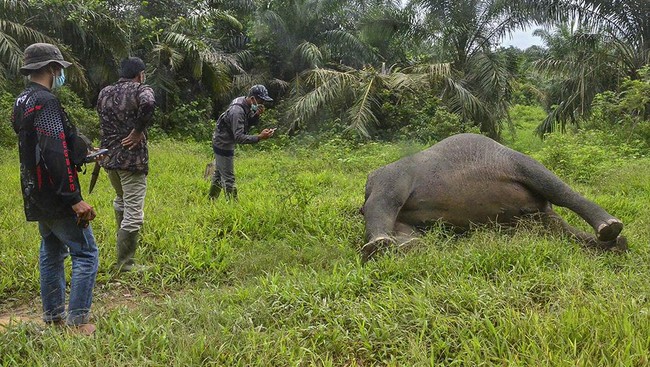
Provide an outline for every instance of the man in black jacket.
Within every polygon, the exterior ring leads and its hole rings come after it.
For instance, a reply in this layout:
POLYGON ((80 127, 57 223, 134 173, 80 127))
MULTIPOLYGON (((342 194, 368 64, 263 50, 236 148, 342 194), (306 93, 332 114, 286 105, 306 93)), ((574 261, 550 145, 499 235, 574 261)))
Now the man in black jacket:
POLYGON ((259 135, 248 135, 250 127, 256 125, 260 116, 264 111, 264 103, 273 101, 264 85, 255 85, 250 89, 247 97, 239 97, 232 101, 227 110, 218 117, 212 140, 213 149, 215 154, 215 169, 209 193, 211 199, 217 198, 224 187, 227 199, 237 200, 237 191, 235 183, 234 164, 234 153, 236 144, 255 144, 272 136, 275 129, 263 129, 259 135))
POLYGON ((37 221, 41 238, 39 262, 44 321, 49 324, 65 324, 84 334, 93 334, 95 326, 88 323, 93 291, 98 265, 98 251, 92 230, 88 223, 94 219, 96 214, 93 208, 83 200, 75 166, 72 159, 75 152, 75 136, 78 132, 68 119, 57 98, 51 93, 51 89, 59 88, 65 81, 64 69, 71 64, 63 59, 62 54, 56 46, 45 43, 35 43, 26 48, 24 54, 24 64, 20 73, 29 77, 30 82, 24 91, 17 98, 13 108, 12 125, 18 135, 21 183, 25 214, 28 221, 37 221), (72 258, 72 272, 70 295, 67 315, 65 311, 66 284, 64 261, 69 254, 72 258))

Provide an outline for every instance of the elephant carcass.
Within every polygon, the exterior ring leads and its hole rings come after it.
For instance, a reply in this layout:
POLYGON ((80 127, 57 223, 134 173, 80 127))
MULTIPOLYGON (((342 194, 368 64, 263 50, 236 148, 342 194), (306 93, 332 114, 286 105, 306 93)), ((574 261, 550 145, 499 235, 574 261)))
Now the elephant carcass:
POLYGON ((605 249, 626 249, 626 239, 619 234, 623 228, 623 223, 596 204, 576 192, 541 164, 528 156, 504 146, 487 137, 476 134, 459 134, 443 140, 429 148, 375 170, 368 176, 365 193, 365 201, 362 211, 365 221, 366 243, 361 250, 363 261, 367 260, 377 253, 395 244, 399 245, 416 238, 419 231, 436 222, 442 222, 459 230, 466 230, 475 224, 496 223, 510 226, 523 218, 536 217, 547 226, 561 231, 590 247, 605 249), (584 219, 595 230, 595 236, 570 226, 552 208, 552 204, 570 209, 584 219))

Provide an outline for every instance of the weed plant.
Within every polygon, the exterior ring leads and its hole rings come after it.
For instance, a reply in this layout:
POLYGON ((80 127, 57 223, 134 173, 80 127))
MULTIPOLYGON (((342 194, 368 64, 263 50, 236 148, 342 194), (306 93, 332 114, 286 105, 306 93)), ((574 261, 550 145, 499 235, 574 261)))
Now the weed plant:
MULTIPOLYGON (((599 173, 576 180, 563 176, 574 188, 625 221, 631 251, 621 254, 589 252, 567 238, 547 233, 540 225, 528 224, 514 230, 481 228, 464 236, 452 236, 437 228, 426 234, 416 248, 405 254, 389 254, 362 266, 357 251, 364 241, 363 219, 358 210, 363 203, 365 178, 370 171, 423 147, 373 143, 351 148, 332 142, 310 147, 288 144, 276 149, 270 140, 264 149, 247 146, 237 150, 236 169, 240 198, 238 203, 207 200, 208 182, 201 176, 211 157, 210 145, 161 140, 151 143, 151 168, 145 208, 145 226, 136 261, 152 266, 145 273, 116 274, 109 269, 115 259, 115 226, 111 201, 114 195, 104 172, 92 194, 83 195, 99 213, 92 225, 100 250, 100 267, 92 312, 99 330, 93 338, 75 336, 39 324, 38 232, 35 224, 23 221, 16 150, 1 150, 0 173, 4 179, 0 191, 0 313, 28 315, 33 321, 12 323, 0 331, 0 366, 401 366, 647 366, 650 362, 650 253, 648 242, 650 235, 650 159, 626 157, 598 165, 599 173)), ((582 219, 562 209, 568 221, 589 231, 582 219)), ((80 177, 86 193, 90 174, 80 177)))

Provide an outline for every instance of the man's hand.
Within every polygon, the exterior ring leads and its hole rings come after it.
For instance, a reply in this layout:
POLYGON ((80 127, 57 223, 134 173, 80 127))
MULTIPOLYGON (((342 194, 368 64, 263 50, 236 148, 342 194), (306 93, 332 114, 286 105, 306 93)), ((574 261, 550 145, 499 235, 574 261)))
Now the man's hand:
POLYGON ((145 137, 144 132, 138 132, 134 129, 133 129, 128 136, 121 141, 122 146, 128 149, 132 149, 136 147, 140 142, 144 140, 145 137))
POLYGON ((265 109, 264 105, 260 104, 259 103, 257 111, 254 114, 254 116, 259 116, 263 113, 265 109))
POLYGON ((77 224, 83 227, 87 227, 87 223, 91 221, 96 217, 96 213, 93 208, 89 204, 82 200, 78 203, 72 206, 72 210, 73 209, 77 216, 77 224))
POLYGON ((273 136, 275 129, 263 129, 261 133, 257 137, 261 140, 265 140, 273 136))

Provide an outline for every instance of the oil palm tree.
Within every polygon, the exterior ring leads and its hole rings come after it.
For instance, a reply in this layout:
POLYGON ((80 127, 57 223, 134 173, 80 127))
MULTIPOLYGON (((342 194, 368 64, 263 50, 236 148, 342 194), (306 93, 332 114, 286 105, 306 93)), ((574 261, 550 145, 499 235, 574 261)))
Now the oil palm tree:
POLYGON ((578 126, 581 117, 587 115, 591 109, 591 102, 597 93, 607 90, 615 89, 620 82, 623 74, 612 72, 611 67, 619 61, 615 51, 610 46, 606 37, 597 33, 587 32, 583 29, 573 29, 566 26, 562 26, 552 33, 544 30, 537 30, 534 34, 540 37, 548 46, 545 57, 535 63, 537 69, 546 76, 544 106, 548 113, 547 117, 538 127, 537 132, 541 135, 553 131, 557 128, 564 132, 567 122, 578 126))
POLYGON ((255 35, 260 44, 258 48, 261 63, 267 62, 271 74, 279 79, 290 81, 304 71, 325 66, 329 63, 340 63, 351 64, 356 62, 357 66, 374 61, 374 51, 358 38, 345 22, 355 16, 350 1, 334 0, 289 0, 277 3, 270 1, 266 2, 260 8, 255 29, 255 35))
POLYGON ((101 3, 80 0, 67 2, 45 0, 41 1, 5 1, 0 2, 0 52, 2 56, 4 72, 10 75, 16 75, 22 61, 22 49, 33 42, 46 42, 58 45, 66 59, 73 63, 68 73, 68 79, 75 90, 85 96, 89 89, 89 81, 96 82, 106 77, 105 65, 117 55, 126 53, 126 37, 122 26, 111 17, 101 3))
POLYGON ((442 99, 447 102, 452 111, 458 113, 464 120, 473 122, 483 132, 494 138, 499 138, 502 121, 508 120, 508 108, 512 89, 511 82, 513 77, 503 59, 495 53, 495 48, 504 36, 528 24, 523 8, 515 1, 489 0, 464 0, 456 1, 434 0, 413 0, 408 4, 421 14, 421 27, 427 30, 435 52, 430 59, 434 62, 449 62, 451 66, 451 75, 445 79, 445 86, 441 93, 442 99))
MULTIPOLYGON (((0 67, 2 72, 0 76, 3 84, 7 77, 14 77, 19 75, 19 70, 22 65, 23 53, 23 49, 31 43, 40 42, 58 43, 49 35, 45 33, 39 27, 38 23, 30 18, 30 14, 34 13, 34 4, 27 1, 17 1, 3 0, 0 4, 0 67)), ((67 59, 71 59, 69 54, 65 54, 67 59)))
MULTIPOLYGON (((370 127, 382 124, 376 112, 381 101, 382 91, 404 88, 421 91, 433 97, 441 97, 450 108, 468 121, 472 121, 492 137, 498 137, 501 122, 507 115, 511 76, 502 58, 492 51, 492 46, 505 34, 522 22, 516 13, 502 2, 490 1, 465 1, 457 2, 413 1, 406 14, 426 14, 420 18, 419 30, 428 29, 428 34, 423 35, 417 28, 406 28, 397 32, 388 32, 397 39, 403 35, 414 35, 415 41, 423 42, 413 49, 434 52, 426 57, 418 56, 410 60, 403 58, 401 64, 386 68, 372 64, 382 60, 382 52, 375 52, 364 66, 356 68, 340 65, 326 70, 310 69, 304 72, 294 85, 295 104, 291 107, 289 120, 296 124, 314 117, 317 111, 329 110, 328 117, 336 119, 365 137, 370 136, 370 127)), ((358 27, 359 33, 363 36, 365 30, 372 31, 373 19, 379 24, 392 24, 388 18, 369 18, 368 28, 358 27)), ((373 39, 359 36, 360 41, 373 39)))
POLYGON ((209 96, 213 101, 229 93, 232 87, 233 75, 244 72, 240 65, 249 55, 245 52, 228 53, 226 45, 232 36, 222 30, 229 29, 240 33, 243 28, 242 24, 228 13, 215 9, 208 9, 178 18, 159 34, 155 34, 148 42, 141 44, 138 51, 146 61, 150 70, 150 83, 157 92, 160 107, 166 111, 173 107, 178 101, 195 99, 200 96, 209 96))
POLYGON ((313 123, 319 119, 332 119, 340 122, 348 130, 354 131, 364 138, 371 138, 373 129, 386 122, 379 119, 378 112, 387 92, 393 93, 408 92, 428 94, 433 89, 440 90, 450 75, 450 64, 430 64, 401 69, 377 69, 371 66, 360 69, 348 68, 332 69, 318 68, 303 72, 293 85, 300 86, 303 90, 294 92, 293 102, 287 112, 286 121, 290 122, 289 131, 294 130, 309 122, 313 123))
POLYGON ((558 125, 563 130, 567 123, 577 124, 580 118, 589 114, 593 95, 608 89, 615 89, 619 81, 626 77, 633 79, 639 79, 639 70, 650 61, 650 4, 646 1, 564 0, 543 0, 528 2, 529 14, 539 22, 544 24, 573 29, 574 33, 570 38, 571 49, 566 53, 558 52, 556 43, 548 42, 549 56, 539 64, 540 70, 549 74, 563 75, 566 79, 574 81, 555 88, 562 89, 561 96, 545 120, 537 129, 541 134, 551 131, 558 125))

